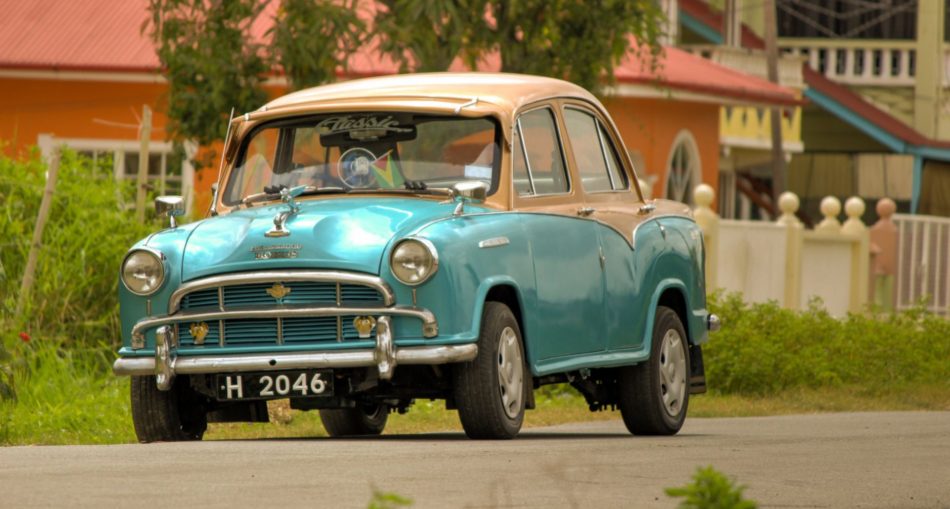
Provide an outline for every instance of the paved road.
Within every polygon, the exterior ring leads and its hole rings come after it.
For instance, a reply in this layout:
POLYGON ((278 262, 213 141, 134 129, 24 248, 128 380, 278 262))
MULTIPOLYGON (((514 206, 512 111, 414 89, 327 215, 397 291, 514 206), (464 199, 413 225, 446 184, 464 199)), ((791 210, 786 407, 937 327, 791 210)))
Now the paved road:
POLYGON ((689 419, 679 436, 667 438, 636 438, 628 436, 619 420, 526 430, 517 440, 505 442, 471 442, 458 433, 345 440, 316 439, 268 440, 139 445, 0 448, 0 507, 107 507, 130 506, 175 507, 366 507, 373 486, 413 497, 417 507, 672 507, 676 502, 663 495, 663 487, 683 484, 698 466, 711 464, 750 487, 746 493, 766 507, 950 507, 950 413, 853 413, 755 418, 689 419))

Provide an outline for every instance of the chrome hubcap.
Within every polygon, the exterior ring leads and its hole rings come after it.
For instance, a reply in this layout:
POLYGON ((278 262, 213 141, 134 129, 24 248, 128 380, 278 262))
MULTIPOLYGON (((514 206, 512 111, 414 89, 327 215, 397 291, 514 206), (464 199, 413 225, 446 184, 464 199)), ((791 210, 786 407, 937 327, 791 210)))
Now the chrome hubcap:
POLYGON ((669 329, 663 338, 660 350, 659 367, 661 393, 665 412, 672 417, 677 417, 681 411, 686 393, 686 360, 681 335, 674 329, 669 329))
POLYGON ((523 361, 516 333, 511 327, 507 327, 500 333, 497 361, 498 382, 503 406, 508 417, 513 419, 517 417, 520 411, 524 391, 523 386, 523 361))

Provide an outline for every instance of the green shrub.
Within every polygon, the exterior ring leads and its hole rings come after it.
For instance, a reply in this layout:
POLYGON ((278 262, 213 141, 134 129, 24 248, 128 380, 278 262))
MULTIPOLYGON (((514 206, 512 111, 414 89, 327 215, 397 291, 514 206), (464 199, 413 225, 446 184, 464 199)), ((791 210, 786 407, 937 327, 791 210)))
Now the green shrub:
POLYGON ((668 496, 685 499, 678 505, 679 509, 755 509, 758 505, 753 501, 743 498, 744 486, 739 486, 711 466, 703 468, 699 468, 692 478, 692 482, 682 487, 668 488, 665 491, 668 496))
POLYGON ((710 309, 721 316, 723 325, 719 332, 712 334, 703 351, 708 383, 711 390, 724 393, 771 394, 789 388, 861 385, 871 390, 920 384, 946 384, 950 375, 950 320, 918 309, 896 313, 875 313, 850 314, 842 318, 831 317, 817 300, 801 311, 786 310, 774 303, 752 304, 743 302, 738 294, 710 296, 710 309))
POLYGON ((136 224, 131 211, 122 211, 123 195, 131 195, 131 187, 117 183, 108 166, 93 166, 90 160, 67 150, 63 152, 49 220, 44 231, 31 298, 27 301, 22 316, 13 316, 45 182, 46 166, 35 149, 26 160, 14 160, 0 156, 0 265, 0 296, 0 312, 7 322, 19 325, 19 330, 7 331, 4 338, 7 348, 23 330, 35 338, 56 338, 66 345, 94 346, 103 343, 117 346, 118 326, 116 290, 118 266, 124 253, 133 242, 146 235, 155 226, 136 224))

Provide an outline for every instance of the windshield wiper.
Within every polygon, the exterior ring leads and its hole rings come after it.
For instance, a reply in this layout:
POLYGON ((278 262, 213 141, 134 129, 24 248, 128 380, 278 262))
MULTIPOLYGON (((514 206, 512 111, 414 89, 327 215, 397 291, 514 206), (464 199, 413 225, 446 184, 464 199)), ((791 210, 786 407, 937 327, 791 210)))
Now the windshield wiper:
MULTIPOLYGON (((281 200, 281 191, 288 188, 283 185, 265 186, 264 192, 249 195, 243 199, 241 203, 246 206, 250 205, 257 202, 264 201, 281 200)), ((320 188, 313 186, 306 186, 304 190, 296 196, 327 194, 349 193, 351 190, 340 187, 326 187, 320 188)))

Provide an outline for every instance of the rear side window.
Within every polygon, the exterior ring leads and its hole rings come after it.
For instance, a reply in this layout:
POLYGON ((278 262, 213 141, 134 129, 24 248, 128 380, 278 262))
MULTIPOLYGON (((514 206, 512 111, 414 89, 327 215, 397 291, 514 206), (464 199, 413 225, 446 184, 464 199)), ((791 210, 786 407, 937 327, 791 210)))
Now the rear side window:
POLYGON ((549 108, 542 108, 523 114, 519 119, 516 126, 513 168, 514 187, 520 196, 544 195, 566 193, 570 187, 560 141, 557 130, 553 111, 549 108))
POLYGON ((627 189, 627 181, 620 165, 619 159, 603 125, 594 115, 576 108, 566 108, 565 113, 565 120, 575 162, 578 168, 584 190, 588 192, 597 192, 627 189))

